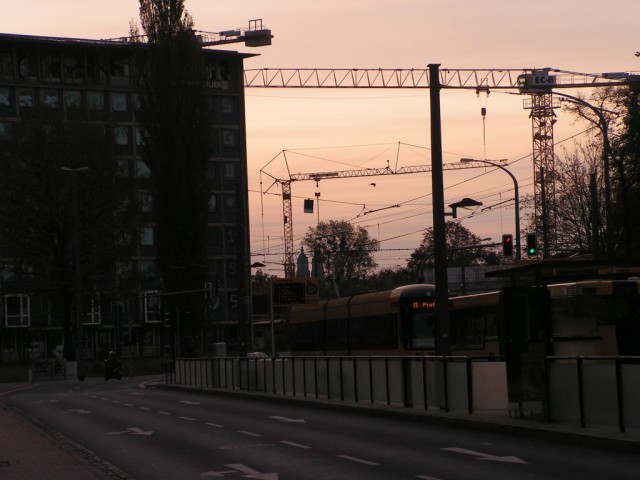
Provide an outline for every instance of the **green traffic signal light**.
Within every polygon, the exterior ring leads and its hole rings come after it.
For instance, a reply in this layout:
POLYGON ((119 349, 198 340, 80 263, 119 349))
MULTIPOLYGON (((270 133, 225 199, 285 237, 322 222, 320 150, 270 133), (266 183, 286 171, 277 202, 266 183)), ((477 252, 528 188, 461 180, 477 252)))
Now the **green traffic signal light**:
POLYGON ((527 254, 530 256, 534 256, 538 254, 536 235, 535 233, 531 233, 527 234, 526 244, 527 248, 527 254))

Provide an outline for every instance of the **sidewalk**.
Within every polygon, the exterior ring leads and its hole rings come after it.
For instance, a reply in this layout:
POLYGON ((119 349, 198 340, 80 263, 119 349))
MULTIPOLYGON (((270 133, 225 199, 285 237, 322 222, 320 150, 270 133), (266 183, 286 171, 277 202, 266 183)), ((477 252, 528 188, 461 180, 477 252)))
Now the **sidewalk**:
POLYGON ((61 436, 30 423, 18 413, 6 407, 2 401, 2 396, 13 391, 25 390, 34 387, 28 383, 15 383, 13 384, 0 384, 0 478, 4 480, 31 480, 35 479, 52 480, 101 480, 127 477, 120 476, 114 471, 108 471, 100 467, 98 459, 94 455, 69 441, 61 436))

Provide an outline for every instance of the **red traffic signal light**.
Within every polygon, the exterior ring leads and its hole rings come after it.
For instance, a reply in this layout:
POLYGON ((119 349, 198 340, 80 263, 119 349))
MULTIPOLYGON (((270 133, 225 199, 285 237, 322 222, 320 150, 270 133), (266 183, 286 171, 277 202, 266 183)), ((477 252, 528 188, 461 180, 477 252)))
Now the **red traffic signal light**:
POLYGON ((511 234, 504 234, 502 237, 502 245, 503 255, 506 256, 512 256, 513 254, 513 235, 511 234))

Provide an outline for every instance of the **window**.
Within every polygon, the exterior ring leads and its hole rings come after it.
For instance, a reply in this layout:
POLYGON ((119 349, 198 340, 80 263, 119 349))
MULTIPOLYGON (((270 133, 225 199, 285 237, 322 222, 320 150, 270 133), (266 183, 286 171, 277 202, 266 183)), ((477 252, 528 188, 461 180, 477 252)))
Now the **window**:
POLYGON ((141 230, 141 237, 140 241, 142 246, 153 246, 154 244, 154 231, 153 227, 143 227, 141 230))
POLYGON ((12 103, 11 100, 11 89, 7 87, 0 87, 0 108, 9 107, 10 107, 12 103))
POLYGON ((115 112, 127 112, 127 95, 124 93, 118 92, 111 94, 112 106, 112 110, 115 112))
POLYGON ((147 191, 141 191, 137 193, 138 203, 140 206, 140 212, 145 213, 152 213, 153 209, 153 198, 151 192, 147 191))
POLYGON ((236 132, 233 130, 223 130, 222 133, 222 143, 223 147, 235 147, 236 145, 236 132))
POLYGON ((148 133, 146 129, 142 127, 136 127, 136 145, 139 147, 145 146, 147 143, 148 133))
POLYGON ((235 163, 225 163, 224 166, 224 176, 225 180, 235 180, 236 178, 236 167, 235 163))
POLYGON ((158 274, 158 267, 156 261, 152 260, 141 260, 140 265, 140 272, 143 277, 150 279, 157 278, 158 274))
POLYGON ((148 178, 151 176, 151 172, 149 168, 145 162, 141 160, 136 160, 136 174, 138 178, 148 178))
POLYGON ((10 129, 11 125, 9 123, 5 122, 0 122, 0 141, 6 141, 11 140, 11 136, 10 129))
POLYGON ((87 310, 85 317, 84 325, 97 325, 101 323, 101 316, 100 293, 92 293, 88 299, 88 305, 85 305, 85 310, 87 310))
POLYGON ((83 72, 82 57, 79 55, 65 55, 62 60, 62 64, 63 76, 65 82, 72 83, 81 83, 83 79, 83 72))
POLYGON ((12 79, 13 75, 12 55, 8 52, 0 52, 0 78, 8 79, 12 79))
POLYGON ((64 92, 64 102, 66 109, 70 110, 81 109, 81 92, 76 90, 68 90, 64 92))
POLYGON ((213 213, 215 213, 217 209, 217 197, 214 193, 209 196, 208 208, 208 212, 213 213))
POLYGON ((26 52, 18 53, 18 66, 20 79, 25 80, 37 80, 37 62, 35 54, 26 52))
POLYGON ((24 294, 8 294, 3 297, 4 305, 5 327, 30 327, 30 299, 28 295, 24 294))
POLYGON ((221 101, 221 113, 224 115, 233 115, 235 112, 235 106, 234 99, 232 98, 222 98, 221 101))
POLYGON ((44 107, 57 109, 59 105, 59 98, 58 91, 54 90, 42 90, 42 103, 44 107))
POLYGON ((55 82, 59 82, 61 79, 62 71, 60 57, 55 54, 44 54, 41 56, 42 72, 45 81, 55 82))
POLYGON ((148 291, 144 293, 144 321, 148 323, 156 323, 161 322, 161 305, 159 293, 158 291, 148 291))
POLYGON ((225 195, 224 198, 224 209, 226 213, 235 213, 236 209, 236 199, 234 195, 225 195))
POLYGON ((124 261, 120 262, 117 262, 116 267, 116 274, 120 280, 127 279, 131 278, 133 271, 133 265, 131 262, 124 261))
POLYGON ((114 141, 116 145, 129 145, 129 131, 128 127, 124 126, 115 126, 113 130, 114 134, 114 141))
POLYGON ((34 107, 35 103, 35 97, 33 89, 20 89, 18 94, 19 100, 19 106, 22 108, 30 108, 34 107))
POLYGON ((89 110, 100 111, 104 110, 105 106, 104 92, 88 92, 88 98, 89 110))

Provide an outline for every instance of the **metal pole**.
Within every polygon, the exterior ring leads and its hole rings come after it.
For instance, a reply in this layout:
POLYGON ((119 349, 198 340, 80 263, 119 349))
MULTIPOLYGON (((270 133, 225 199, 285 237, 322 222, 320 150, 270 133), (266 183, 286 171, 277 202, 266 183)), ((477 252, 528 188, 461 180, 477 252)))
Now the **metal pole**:
POLYGON ((270 318, 271 354, 272 359, 275 358, 275 333, 274 322, 273 287, 273 280, 270 276, 269 281, 269 296, 270 318))
POLYGON ((436 355, 450 355, 448 292, 445 225, 444 193, 442 156, 441 122, 440 105, 440 92, 441 86, 439 76, 439 64, 429 64, 430 102, 432 166, 433 223, 434 245, 434 259, 436 302, 437 306, 436 313, 436 355))

